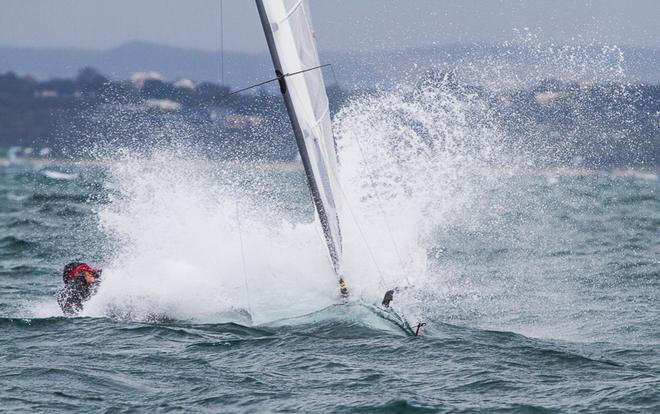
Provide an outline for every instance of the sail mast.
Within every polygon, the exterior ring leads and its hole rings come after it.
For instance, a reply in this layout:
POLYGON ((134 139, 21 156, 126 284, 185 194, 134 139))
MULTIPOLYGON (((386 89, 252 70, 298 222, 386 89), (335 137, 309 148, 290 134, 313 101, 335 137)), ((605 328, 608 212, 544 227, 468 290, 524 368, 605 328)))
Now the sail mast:
POLYGON ((341 277, 341 237, 332 187, 337 187, 336 179, 330 171, 335 168, 336 155, 329 117, 328 102, 320 69, 307 71, 318 66, 318 58, 308 17, 304 12, 304 5, 302 0, 295 3, 289 1, 292 7, 287 8, 283 0, 255 0, 279 84, 285 103, 307 179, 307 183, 322 227, 327 248, 335 272, 340 279, 340 287, 345 291, 341 277), (294 35, 299 33, 302 41, 294 35), (288 73, 296 73, 289 78, 288 73))

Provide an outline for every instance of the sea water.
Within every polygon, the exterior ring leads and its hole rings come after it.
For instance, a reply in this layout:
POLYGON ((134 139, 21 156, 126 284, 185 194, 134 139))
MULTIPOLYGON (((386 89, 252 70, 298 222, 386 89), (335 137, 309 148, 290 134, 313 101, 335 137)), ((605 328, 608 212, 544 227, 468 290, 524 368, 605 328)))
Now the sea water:
MULTIPOLYGON (((105 164, 19 164, 0 166, 0 242, 1 406, 7 410, 67 411, 71 410, 312 411, 457 411, 513 409, 524 411, 655 411, 659 409, 660 361, 659 321, 660 281, 660 185, 655 175, 625 175, 596 171, 486 171, 498 183, 473 189, 480 193, 445 206, 439 221, 429 214, 421 222, 425 229, 415 248, 424 250, 422 273, 404 273, 415 280, 406 297, 409 315, 428 323, 424 336, 415 338, 378 321, 356 303, 337 307, 337 288, 314 221, 301 170, 294 165, 251 166, 199 161, 192 172, 188 161, 155 156, 138 164, 128 159, 105 164), (105 267, 99 292, 79 318, 63 318, 55 301, 63 263, 79 258, 105 267), (236 309, 250 310, 253 321, 243 320, 236 309), (254 209, 248 202, 270 204, 270 209, 254 209), (244 193, 224 193, 239 182, 244 193)), ((362 257, 347 252, 346 280, 357 295, 373 300, 384 293, 368 249, 356 247, 365 240, 347 240, 362 257)), ((389 222, 406 270, 416 251, 401 234, 401 223, 389 222)), ((370 232, 364 223, 362 230, 374 250, 391 242, 380 226, 370 232)), ((396 258, 381 267, 386 283, 400 275, 396 258)))
POLYGON ((512 148, 494 113, 479 96, 444 85, 415 87, 354 98, 333 117, 341 167, 337 178, 343 185, 336 195, 342 226, 343 274, 352 295, 345 301, 340 295, 299 162, 218 161, 203 148, 179 140, 182 130, 146 125, 158 139, 135 148, 96 148, 84 161, 4 162, 0 165, 0 408, 10 411, 45 411, 372 412, 470 412, 474 411, 569 412, 652 412, 660 410, 660 185, 656 171, 591 169, 544 160, 525 148, 512 148), (77 318, 64 318, 55 300, 63 265, 76 259, 104 267, 100 289, 77 318), (362 306, 377 302, 391 288, 398 288, 393 304, 410 322, 426 322, 422 337, 413 337, 362 306))

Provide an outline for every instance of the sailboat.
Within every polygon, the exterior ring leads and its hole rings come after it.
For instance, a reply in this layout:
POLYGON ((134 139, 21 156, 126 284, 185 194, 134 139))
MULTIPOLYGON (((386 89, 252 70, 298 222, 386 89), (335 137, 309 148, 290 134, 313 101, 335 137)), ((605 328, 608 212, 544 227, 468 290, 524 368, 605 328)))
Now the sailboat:
MULTIPOLYGON (((338 159, 336 145, 332 129, 329 107, 322 70, 318 54, 307 2, 303 0, 255 0, 272 60, 280 91, 284 100, 306 176, 313 203, 321 225, 328 254, 336 276, 341 298, 349 298, 349 288, 344 278, 342 263, 342 237, 338 211, 341 191, 338 175, 338 159)), ((378 315, 393 322, 410 334, 419 335, 422 324, 412 325, 390 307, 394 291, 388 289, 382 303, 370 306, 378 315)))

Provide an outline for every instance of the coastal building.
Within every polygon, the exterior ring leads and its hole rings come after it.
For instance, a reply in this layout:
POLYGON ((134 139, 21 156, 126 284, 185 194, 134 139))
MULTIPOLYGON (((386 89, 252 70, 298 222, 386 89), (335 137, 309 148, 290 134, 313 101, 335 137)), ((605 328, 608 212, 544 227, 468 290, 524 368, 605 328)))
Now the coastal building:
POLYGON ((148 80, 156 80, 163 81, 163 76, 159 72, 153 71, 145 71, 143 72, 136 72, 132 74, 130 79, 132 84, 136 89, 141 90, 144 86, 145 82, 148 80))

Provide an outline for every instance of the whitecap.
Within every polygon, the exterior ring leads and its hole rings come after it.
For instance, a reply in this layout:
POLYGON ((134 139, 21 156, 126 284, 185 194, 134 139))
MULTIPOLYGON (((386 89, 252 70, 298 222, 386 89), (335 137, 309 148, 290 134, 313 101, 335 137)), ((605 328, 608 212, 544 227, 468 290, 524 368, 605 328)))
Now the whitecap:
POLYGON ((80 175, 77 173, 66 173, 50 170, 45 170, 41 172, 44 176, 56 180, 64 180, 68 181, 77 179, 80 175))
POLYGON ((29 195, 24 194, 18 195, 20 194, 11 193, 11 192, 6 195, 8 200, 13 201, 23 201, 29 198, 29 195))

